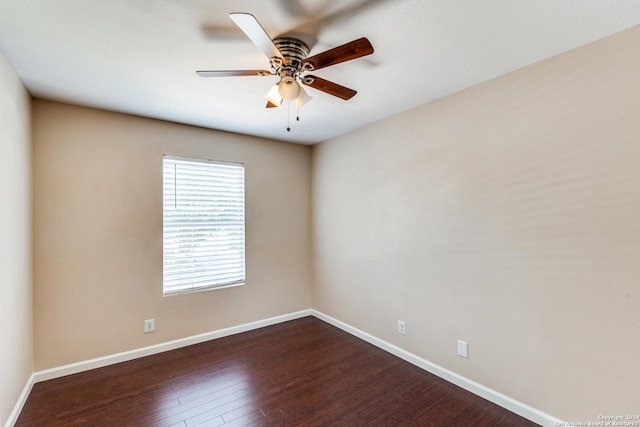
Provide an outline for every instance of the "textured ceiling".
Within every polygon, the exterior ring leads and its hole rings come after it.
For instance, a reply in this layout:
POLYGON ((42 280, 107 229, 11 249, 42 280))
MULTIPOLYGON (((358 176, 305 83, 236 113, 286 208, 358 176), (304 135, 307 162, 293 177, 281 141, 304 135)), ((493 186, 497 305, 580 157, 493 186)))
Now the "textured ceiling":
POLYGON ((222 0, 0 0, 0 46, 33 96, 177 122, 305 144, 313 144, 458 91, 633 26, 640 24, 640 1, 636 0, 269 0, 252 1, 222 0), (269 69, 269 61, 239 30, 227 14, 240 11, 254 14, 271 37, 295 33, 312 47, 311 55, 366 35, 376 49, 372 55, 317 71, 313 74, 359 91, 349 102, 306 87, 314 99, 300 110, 300 122, 295 122, 295 106, 266 110, 263 95, 277 81, 276 77, 200 78, 194 71, 205 69, 269 69), (285 130, 290 119, 291 133, 285 130))

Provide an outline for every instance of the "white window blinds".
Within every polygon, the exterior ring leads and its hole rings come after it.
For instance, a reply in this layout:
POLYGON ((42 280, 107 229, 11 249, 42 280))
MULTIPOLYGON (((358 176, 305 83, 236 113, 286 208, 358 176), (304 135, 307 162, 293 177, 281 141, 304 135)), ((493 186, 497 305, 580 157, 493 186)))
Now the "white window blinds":
POLYGON ((163 160, 163 283, 164 295, 245 283, 244 172, 244 166, 239 164, 187 159, 165 156, 163 160))

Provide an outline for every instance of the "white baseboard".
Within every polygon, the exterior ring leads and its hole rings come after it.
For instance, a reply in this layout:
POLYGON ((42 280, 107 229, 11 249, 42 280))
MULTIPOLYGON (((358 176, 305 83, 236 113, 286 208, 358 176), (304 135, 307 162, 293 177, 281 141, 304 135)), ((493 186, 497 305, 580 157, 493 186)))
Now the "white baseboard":
POLYGON ((17 402, 9 416, 5 424, 5 427, 13 427, 17 421, 18 417, 26 402, 29 395, 34 384, 34 374, 32 374, 28 380, 22 392, 19 397, 17 402))
POLYGON ((16 423, 34 384, 40 382, 114 364, 147 356, 195 344, 260 328, 312 315, 312 311, 309 309, 231 327, 168 342, 133 350, 93 359, 35 372, 31 375, 9 417, 4 427, 11 427, 16 423))
POLYGON ((151 346, 35 372, 31 376, 4 427, 10 427, 14 425, 25 403, 32 388, 35 383, 143 357, 248 331, 308 316, 313 316, 368 342, 404 360, 500 406, 545 427, 554 427, 560 425, 565 425, 563 421, 462 376, 345 323, 313 309, 309 309, 210 332, 151 346))
POLYGON ((56 378, 118 363, 172 350, 183 347, 252 330, 312 315, 311 310, 303 310, 296 312, 287 314, 257 321, 184 338, 155 345, 106 356, 53 368, 40 371, 34 373, 34 383, 56 378))
POLYGON ((458 386, 504 408, 544 427, 554 427, 565 424, 563 421, 523 403, 462 376, 387 342, 325 314, 312 309, 311 315, 368 342, 373 345, 386 351, 458 386))

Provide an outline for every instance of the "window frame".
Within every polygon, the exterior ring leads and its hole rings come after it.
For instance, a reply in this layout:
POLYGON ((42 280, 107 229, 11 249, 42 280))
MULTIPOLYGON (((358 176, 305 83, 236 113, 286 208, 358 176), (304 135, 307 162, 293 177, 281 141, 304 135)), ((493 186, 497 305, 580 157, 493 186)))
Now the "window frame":
MULTIPOLYGON (((245 167, 244 163, 198 158, 194 158, 163 154, 162 161, 162 250, 163 257, 162 278, 162 291, 164 297, 241 286, 246 285, 246 202, 245 179, 245 167), (216 245, 221 242, 225 244, 242 242, 237 259, 239 263, 239 273, 237 279, 219 282, 214 280, 207 284, 194 284, 195 281, 169 286, 167 263, 168 253, 167 234, 179 235, 179 233, 168 233, 167 208, 167 194, 171 192, 167 190, 166 171, 167 160, 175 165, 182 163, 188 165, 217 165, 223 167, 209 175, 210 179, 214 173, 222 174, 224 168, 240 168, 240 172, 236 169, 234 173, 239 173, 239 180, 234 185, 240 184, 240 189, 236 189, 241 197, 234 199, 241 202, 241 221, 235 218, 234 226, 241 226, 233 232, 241 231, 241 239, 228 237, 234 233, 227 232, 224 239, 213 235, 211 231, 201 235, 208 239, 214 239, 216 245)), ((206 202, 214 205, 220 201, 212 202, 211 198, 220 198, 221 189, 230 189, 229 185, 224 184, 212 187, 215 192, 206 202)), ((173 202, 177 204, 179 200, 178 189, 179 176, 175 174, 173 181, 173 202)), ((210 266, 215 264, 215 255, 203 263, 210 266)), ((179 236, 174 243, 179 245, 179 236)), ((193 215, 193 209, 186 209, 193 215)), ((184 258, 193 260, 194 256, 190 257, 184 258)), ((207 218, 216 217, 211 215, 207 218)), ((214 230, 219 233, 219 229, 214 230)))

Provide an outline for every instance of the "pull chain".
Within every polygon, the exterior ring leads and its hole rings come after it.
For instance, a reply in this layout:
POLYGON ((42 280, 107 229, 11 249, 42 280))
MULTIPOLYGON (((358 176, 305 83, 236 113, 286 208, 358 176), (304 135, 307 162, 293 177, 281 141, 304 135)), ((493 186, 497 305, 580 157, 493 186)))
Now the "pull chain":
POLYGON ((290 102, 287 102, 287 132, 290 132, 290 102))

